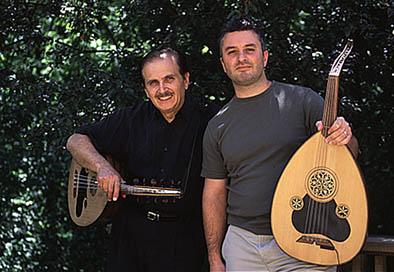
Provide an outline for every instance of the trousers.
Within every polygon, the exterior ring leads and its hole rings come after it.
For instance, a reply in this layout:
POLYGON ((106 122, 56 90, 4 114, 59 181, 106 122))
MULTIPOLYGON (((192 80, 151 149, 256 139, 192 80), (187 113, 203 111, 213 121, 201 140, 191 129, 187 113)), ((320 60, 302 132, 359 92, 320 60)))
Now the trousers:
POLYGON ((168 272, 182 272, 186 271, 195 272, 202 272, 206 257, 206 250, 201 219, 191 218, 190 220, 162 221, 153 221, 149 220, 144 216, 131 210, 126 210, 117 215, 113 222, 111 232, 111 238, 107 261, 107 272, 155 272, 159 271, 168 272))
POLYGON ((289 256, 279 248, 272 235, 257 235, 253 233, 236 226, 230 225, 225 237, 222 248, 222 253, 226 263, 226 271, 271 271, 323 271, 332 272, 336 271, 336 266, 324 266, 303 262, 289 256))

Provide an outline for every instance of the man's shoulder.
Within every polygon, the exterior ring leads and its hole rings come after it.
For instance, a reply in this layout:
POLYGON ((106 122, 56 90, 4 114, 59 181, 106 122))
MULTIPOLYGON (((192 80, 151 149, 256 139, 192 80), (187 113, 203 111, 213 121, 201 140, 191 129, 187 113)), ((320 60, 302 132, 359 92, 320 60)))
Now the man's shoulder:
POLYGON ((321 96, 315 91, 312 88, 300 85, 281 82, 273 81, 274 83, 273 87, 274 93, 279 94, 290 99, 300 99, 304 100, 305 99, 321 99, 321 96))
POLYGON ((318 93, 309 87, 307 87, 300 85, 277 82, 277 87, 275 91, 276 93, 276 97, 283 97, 284 100, 286 100, 286 105, 289 105, 288 109, 297 109, 302 108, 308 111, 312 108, 322 108, 324 101, 323 97, 318 93))
POLYGON ((144 102, 131 105, 115 110, 114 112, 108 115, 108 117, 118 119, 129 120, 131 119, 144 117, 148 116, 148 113, 153 111, 152 110, 151 102, 145 101, 144 102))
POLYGON ((211 119, 208 124, 208 126, 214 127, 218 127, 217 125, 221 123, 226 120, 230 120, 233 113, 234 112, 230 109, 233 109, 232 105, 233 103, 233 99, 231 99, 231 100, 221 107, 219 107, 219 109, 216 113, 211 119))
POLYGON ((304 86, 296 84, 287 83, 283 82, 273 81, 273 86, 275 90, 280 91, 291 92, 302 93, 313 92, 313 90, 309 87, 304 86))

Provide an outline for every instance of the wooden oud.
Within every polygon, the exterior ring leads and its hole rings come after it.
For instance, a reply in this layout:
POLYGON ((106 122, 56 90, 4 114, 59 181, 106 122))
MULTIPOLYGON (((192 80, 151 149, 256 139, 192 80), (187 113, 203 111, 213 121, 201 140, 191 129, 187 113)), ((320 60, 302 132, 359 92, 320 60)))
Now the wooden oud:
POLYGON ((346 46, 334 63, 329 74, 322 122, 324 127, 322 131, 315 134, 300 147, 290 160, 280 178, 274 195, 271 214, 271 221, 273 234, 280 248, 289 255, 303 261, 323 265, 338 265, 349 261, 358 254, 362 247, 366 237, 368 216, 368 209, 366 193, 362 174, 349 149, 345 146, 328 145, 325 141, 329 129, 336 119, 337 115, 338 85, 339 73, 346 58, 352 49, 353 41, 349 40, 346 46))
MULTIPOLYGON (((107 200, 107 194, 102 189, 98 187, 98 183, 96 179, 96 173, 81 166, 77 161, 73 159, 71 164, 69 176, 68 189, 68 204, 70 216, 72 218, 73 222, 80 226, 87 226, 97 221, 105 222, 110 220, 113 215, 119 210, 122 199, 121 196, 117 201, 111 202, 107 200)), ((154 196, 171 196, 180 197, 182 193, 179 189, 158 187, 121 184, 120 188, 121 194, 131 195, 154 196)), ((119 164, 107 156, 106 158, 117 171, 122 174, 119 164)))

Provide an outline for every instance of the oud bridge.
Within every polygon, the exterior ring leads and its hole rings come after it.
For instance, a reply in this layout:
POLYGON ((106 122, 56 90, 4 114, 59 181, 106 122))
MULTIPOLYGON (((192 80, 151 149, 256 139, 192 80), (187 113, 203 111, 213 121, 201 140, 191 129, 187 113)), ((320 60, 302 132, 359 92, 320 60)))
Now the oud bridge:
POLYGON ((327 239, 310 236, 303 235, 295 242, 310 244, 318 246, 320 246, 320 248, 330 250, 334 250, 335 248, 331 241, 327 239))

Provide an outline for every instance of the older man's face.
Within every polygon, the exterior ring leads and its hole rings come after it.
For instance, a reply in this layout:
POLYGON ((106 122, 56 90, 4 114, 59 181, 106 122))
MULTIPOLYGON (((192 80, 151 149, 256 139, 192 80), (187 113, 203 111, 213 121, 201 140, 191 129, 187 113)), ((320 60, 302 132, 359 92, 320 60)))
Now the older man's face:
POLYGON ((157 58, 145 64, 142 73, 144 78, 145 88, 145 92, 147 96, 168 122, 171 122, 184 103, 185 97, 185 92, 188 87, 189 79, 189 73, 186 73, 184 77, 180 74, 178 66, 174 57, 165 53, 163 58, 157 58))

